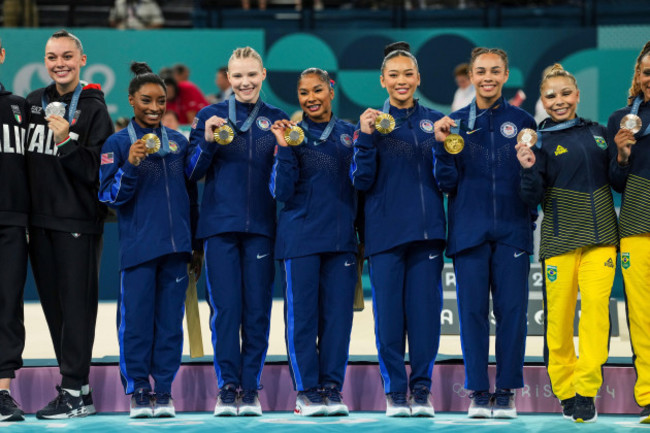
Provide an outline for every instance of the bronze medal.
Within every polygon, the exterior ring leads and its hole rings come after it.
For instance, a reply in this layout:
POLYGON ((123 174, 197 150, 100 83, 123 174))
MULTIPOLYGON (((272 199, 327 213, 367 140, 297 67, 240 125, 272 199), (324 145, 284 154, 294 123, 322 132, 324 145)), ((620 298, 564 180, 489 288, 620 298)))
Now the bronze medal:
POLYGON ((444 147, 446 151, 450 154, 458 154, 463 150, 464 146, 464 140, 461 135, 455 134, 449 134, 444 141, 444 147))
POLYGON ((293 146, 297 146, 301 144, 304 140, 304 133, 303 129, 298 126, 294 126, 286 129, 285 128, 284 137, 288 145, 293 146))
POLYGON ((642 125, 642 122, 639 116, 632 114, 628 114, 622 118, 620 124, 620 128, 630 130, 634 134, 638 133, 641 129, 642 125))
POLYGON ((223 145, 228 145, 233 141, 234 137, 234 132, 232 128, 228 125, 224 125, 214 130, 214 139, 218 144, 223 145))
POLYGON ((395 129, 396 124, 395 120, 393 116, 387 113, 382 113, 376 117, 375 122, 375 126, 376 130, 382 134, 387 134, 391 132, 395 129))
POLYGON ((145 142, 146 149, 148 154, 153 154, 159 151, 161 144, 160 140, 155 134, 152 133, 144 135, 141 139, 145 142))
POLYGON ((527 147, 531 147, 535 145, 537 141, 537 133, 534 129, 526 128, 520 131, 517 137, 517 143, 524 143, 527 147))

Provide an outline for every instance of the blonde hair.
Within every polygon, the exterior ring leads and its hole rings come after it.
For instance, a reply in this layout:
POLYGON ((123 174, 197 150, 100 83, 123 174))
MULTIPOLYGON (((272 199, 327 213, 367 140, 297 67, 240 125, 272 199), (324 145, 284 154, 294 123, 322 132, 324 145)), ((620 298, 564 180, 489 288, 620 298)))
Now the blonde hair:
POLYGON ((232 61, 237 59, 241 59, 252 58, 256 60, 260 63, 260 67, 263 68, 263 62, 261 57, 257 51, 249 46, 244 47, 240 47, 235 49, 231 55, 229 59, 228 64, 232 61))
POLYGON ((576 78, 569 72, 564 69, 561 64, 555 62, 555 64, 544 69, 543 76, 540 85, 540 92, 543 87, 545 83, 548 79, 560 77, 564 77, 569 79, 577 89, 578 87, 576 78))
POLYGON ((650 55, 650 40, 644 46, 641 51, 636 61, 634 71, 632 78, 632 83, 630 88, 628 92, 628 105, 631 105, 636 96, 642 93, 641 85, 636 79, 637 75, 640 71, 640 65, 642 60, 645 56, 650 55))

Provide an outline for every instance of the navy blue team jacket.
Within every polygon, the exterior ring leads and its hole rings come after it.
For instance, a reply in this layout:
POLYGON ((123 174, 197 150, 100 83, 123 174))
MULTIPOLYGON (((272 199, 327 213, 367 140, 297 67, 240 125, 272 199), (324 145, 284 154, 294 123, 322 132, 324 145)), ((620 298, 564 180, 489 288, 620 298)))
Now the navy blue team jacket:
MULTIPOLYGON (((275 202, 268 189, 268 184, 274 160, 275 137, 270 131, 273 121, 289 118, 282 110, 264 103, 249 130, 242 134, 237 134, 230 144, 222 146, 215 142, 211 143, 206 142, 204 137, 205 121, 214 115, 228 119, 228 100, 202 108, 193 123, 190 137, 191 149, 191 158, 187 173, 190 181, 197 181, 206 175, 205 185, 196 237, 204 239, 218 234, 230 232, 242 232, 262 235, 273 238, 275 236, 276 212, 275 202)), ((241 127, 255 105, 236 101, 236 112, 237 126, 241 127)))
POLYGON ((365 192, 365 255, 370 256, 409 242, 421 240, 444 240, 446 236, 445 228, 446 224, 443 203, 443 197, 432 175, 433 163, 431 156, 435 140, 433 124, 444 115, 440 112, 425 107, 416 102, 414 106, 408 109, 401 109, 391 106, 390 113, 396 120, 398 125, 390 134, 383 135, 376 131, 369 135, 359 131, 355 132, 354 155, 350 173, 355 188, 365 192))
POLYGON ((441 190, 449 195, 448 209, 449 229, 447 255, 451 256, 488 241, 496 241, 533 254, 533 226, 537 210, 531 210, 521 199, 519 193, 521 166, 516 156, 517 135, 524 128, 536 129, 535 121, 527 112, 510 104, 502 97, 497 105, 487 110, 477 109, 475 125, 472 130, 467 127, 471 104, 451 114, 457 124, 462 121, 459 133, 464 139, 464 149, 454 156, 446 152, 442 143, 436 143, 434 175, 441 190))
POLYGON ((302 145, 294 147, 285 147, 279 146, 269 185, 272 195, 279 201, 284 202, 279 218, 275 252, 275 259, 284 259, 328 252, 357 252, 357 245, 354 224, 356 213, 356 193, 348 176, 353 151, 352 147, 353 125, 337 119, 334 128, 325 142, 318 144, 318 139, 328 123, 316 123, 306 118, 303 123, 307 125, 310 136, 302 145))

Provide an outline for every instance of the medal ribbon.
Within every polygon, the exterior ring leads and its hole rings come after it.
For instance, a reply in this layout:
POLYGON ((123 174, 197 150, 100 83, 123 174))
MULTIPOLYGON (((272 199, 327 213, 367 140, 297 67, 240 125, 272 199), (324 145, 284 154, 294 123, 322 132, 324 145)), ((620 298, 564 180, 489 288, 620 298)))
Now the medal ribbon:
POLYGON ((480 117, 498 105, 502 102, 500 97, 487 109, 477 116, 476 114, 477 110, 476 98, 474 98, 470 104, 470 110, 468 122, 468 132, 474 129, 476 118, 480 117))
POLYGON ((237 133, 244 133, 248 131, 256 118, 261 108, 262 104, 261 96, 259 97, 253 109, 248 117, 244 122, 241 127, 237 127, 236 112, 236 108, 235 95, 231 94, 228 101, 228 117, 229 123, 237 133))
POLYGON ((311 139, 314 145, 317 146, 327 141, 328 138, 333 130, 335 126, 336 120, 336 116, 332 115, 330 120, 318 139, 314 135, 310 133, 309 134, 308 123, 304 120, 298 124, 303 130, 305 134, 306 138, 305 142, 308 142, 307 138, 311 139))
POLYGON ((552 127, 540 129, 537 131, 539 132, 536 145, 539 148, 541 148, 542 140, 542 132, 550 132, 568 129, 574 126, 581 120, 577 117, 576 118, 563 122, 552 127))
MULTIPOLYGON (((396 118, 395 121, 395 129, 396 129, 408 119, 415 111, 415 103, 412 110, 412 111, 409 112, 407 108, 407 114, 404 116, 400 118, 396 118)), ((390 114, 390 101, 388 97, 384 102, 382 112, 389 114, 390 114)))
MULTIPOLYGON (((66 106, 67 118, 70 125, 71 125, 78 103, 82 89, 81 81, 79 82, 75 89, 70 102, 69 109, 66 106)), ((44 112, 49 102, 49 98, 46 91, 44 89, 42 96, 42 107, 44 112)), ((67 104, 61 103, 65 106, 67 104)))
MULTIPOLYGON (((162 158, 169 153, 169 142, 165 127, 161 125, 161 133, 162 137, 161 142, 161 149, 157 152, 162 158)), ((129 123, 127 129, 132 143, 138 140, 135 129, 133 125, 134 120, 132 119, 129 123)), ((155 129, 153 129, 153 133, 155 133, 155 129)))
MULTIPOLYGON (((640 95, 638 95, 633 102, 630 114, 637 115, 638 117, 638 112, 641 104, 643 100, 640 95)), ((637 136, 640 138, 650 134, 650 125, 648 125, 648 127, 639 135, 637 136)))

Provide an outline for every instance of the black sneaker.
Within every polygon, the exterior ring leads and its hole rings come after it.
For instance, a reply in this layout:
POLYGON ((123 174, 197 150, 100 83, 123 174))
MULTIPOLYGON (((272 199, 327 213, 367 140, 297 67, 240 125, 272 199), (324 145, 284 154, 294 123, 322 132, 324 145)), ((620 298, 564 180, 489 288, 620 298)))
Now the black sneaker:
POLYGON ((94 404, 92 396, 92 390, 90 390, 88 394, 83 394, 83 391, 82 393, 82 397, 83 403, 86 408, 88 415, 95 415, 97 412, 95 407, 94 404))
POLYGON ((640 423, 645 424, 650 424, 650 405, 646 405, 643 409, 640 414, 640 423))
POLYGON ((567 399, 561 400, 563 418, 568 419, 573 419, 573 416, 575 408, 575 404, 576 398, 572 397, 567 399))
POLYGON ((24 421, 24 412, 19 408, 17 404, 8 391, 0 391, 0 421, 24 421))
POLYGON ((574 422, 581 423, 594 423, 597 419, 597 412, 594 403, 593 397, 586 397, 576 394, 575 401, 575 406, 574 410, 573 417, 574 422))
POLYGON ((39 419, 64 419, 76 417, 85 417, 88 413, 84 405, 82 396, 75 397, 64 390, 59 386, 56 386, 58 395, 43 408, 36 413, 36 417, 39 419))

